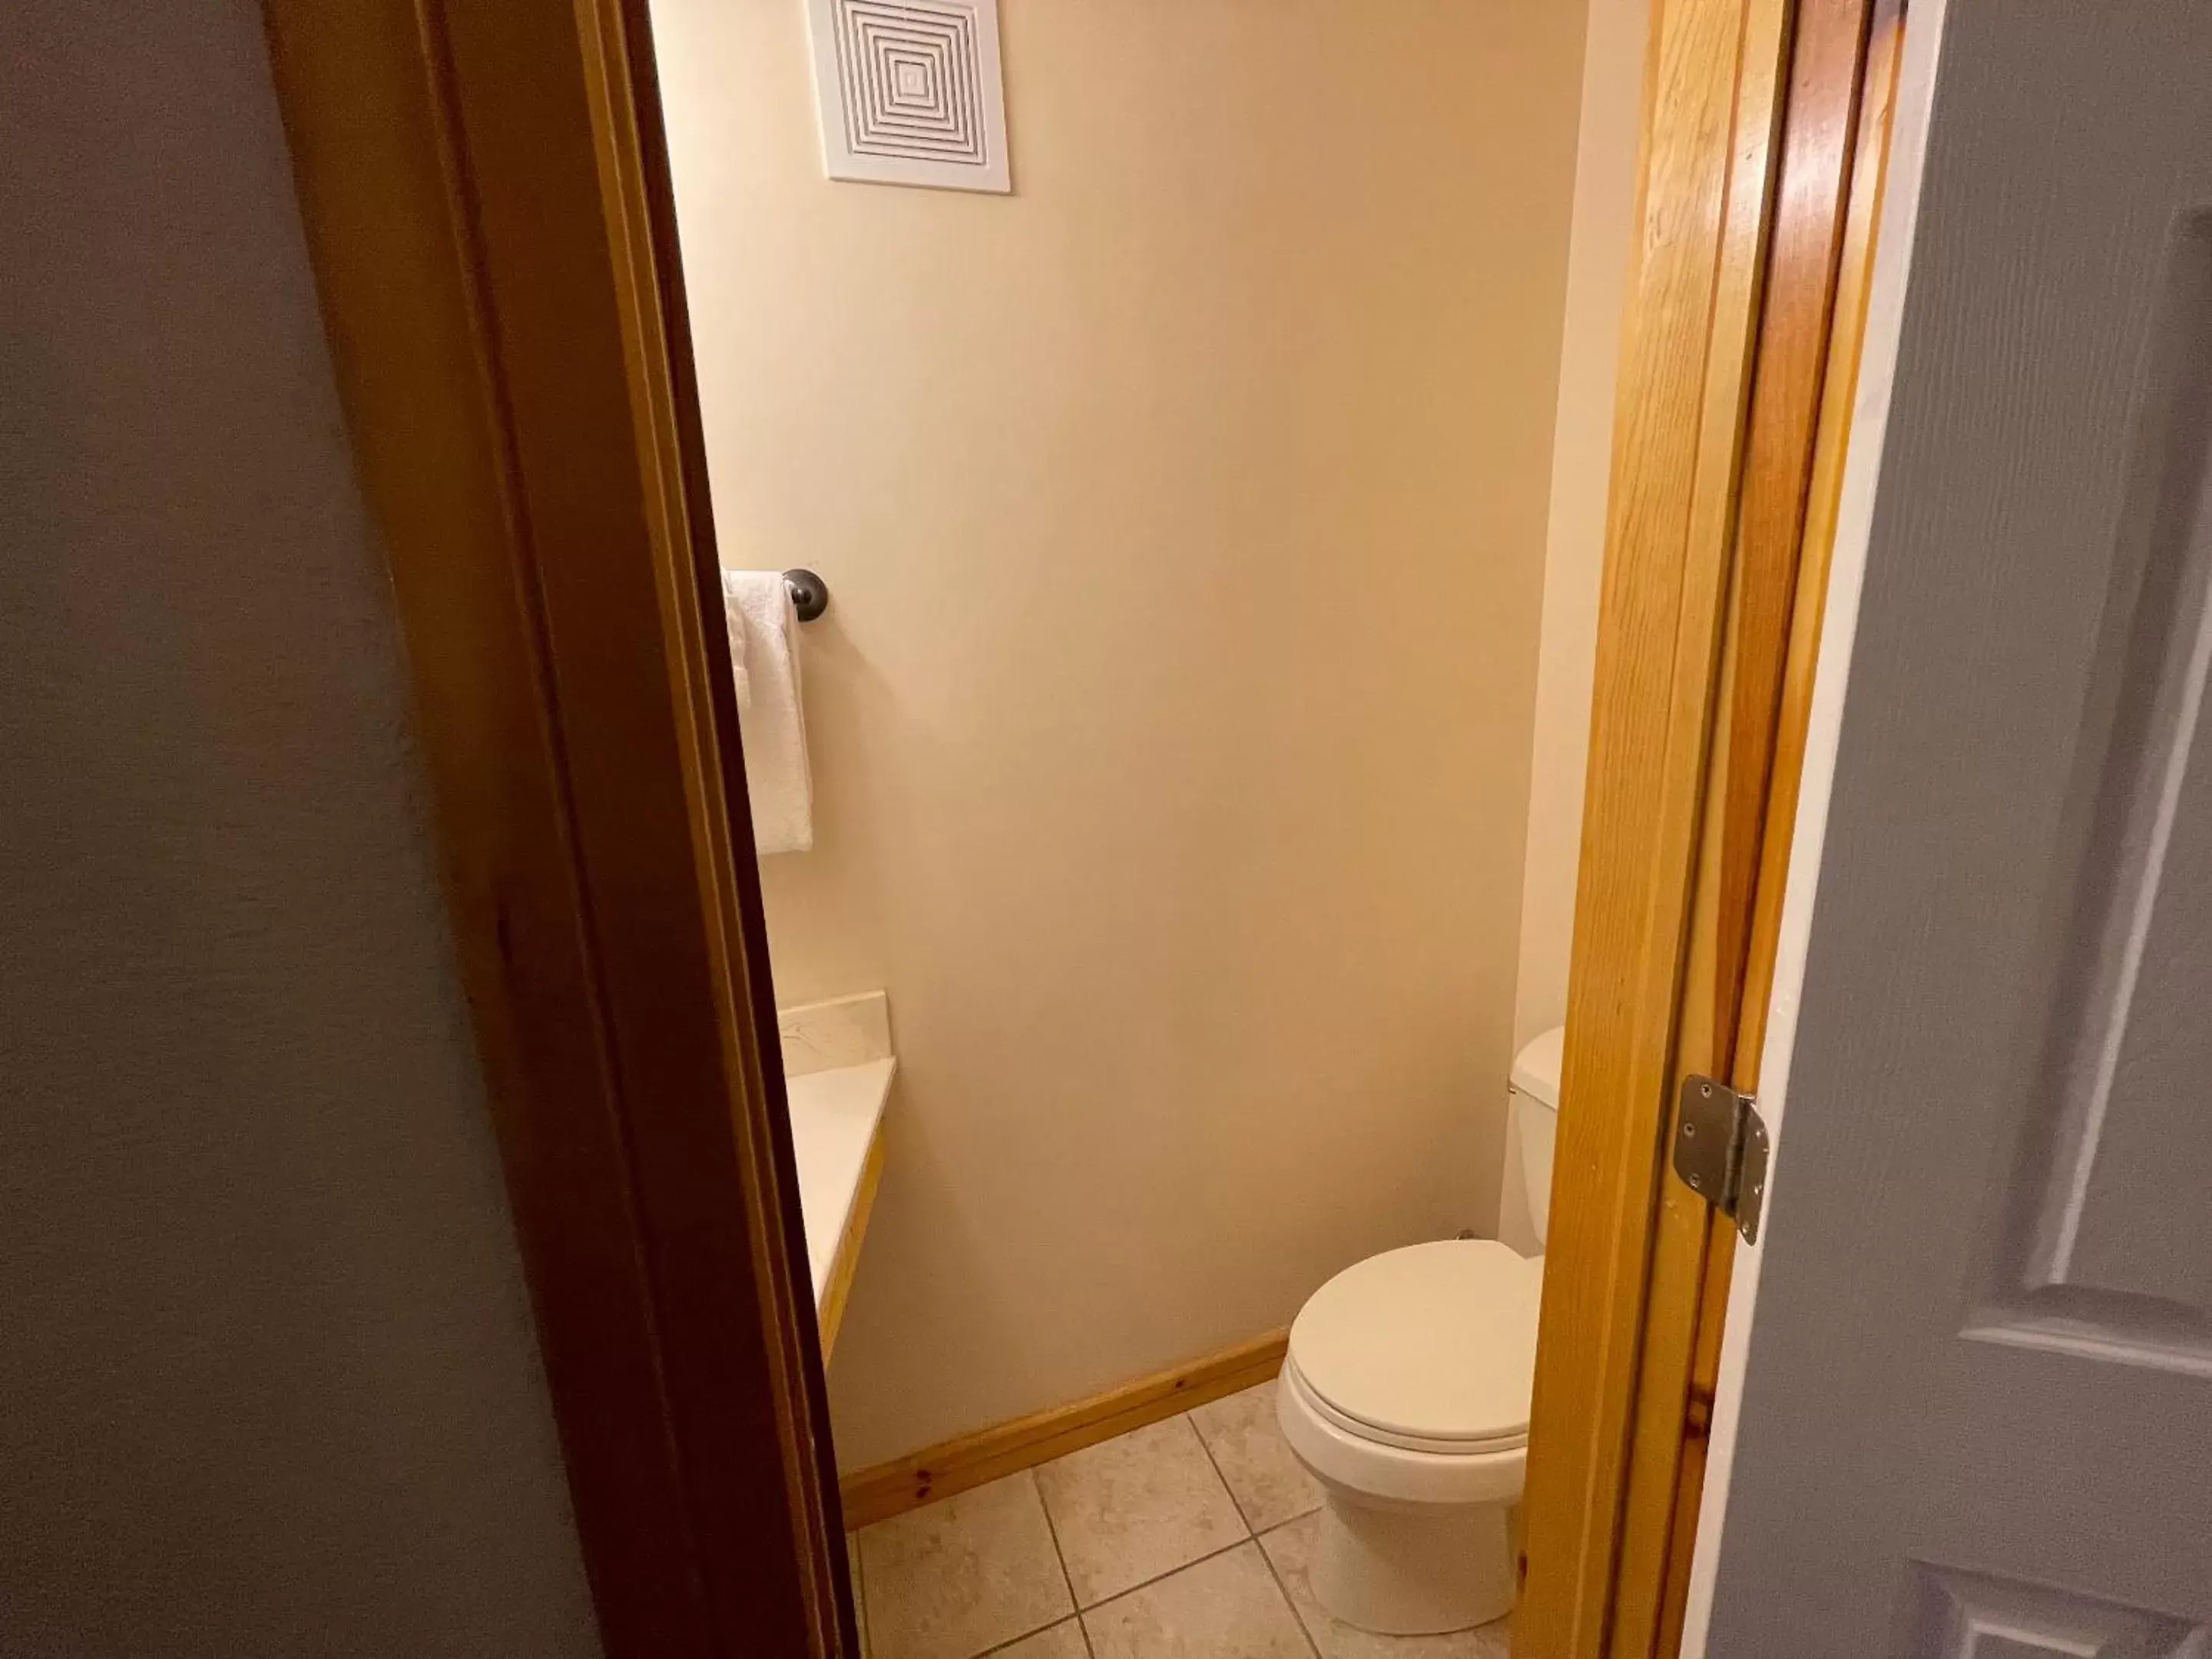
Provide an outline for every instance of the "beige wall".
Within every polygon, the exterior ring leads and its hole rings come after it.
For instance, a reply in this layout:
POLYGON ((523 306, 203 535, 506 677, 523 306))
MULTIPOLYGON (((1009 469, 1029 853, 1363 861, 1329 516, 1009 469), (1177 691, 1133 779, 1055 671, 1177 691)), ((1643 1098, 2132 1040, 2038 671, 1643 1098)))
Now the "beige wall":
MULTIPOLYGON (((1544 620, 1535 673, 1535 744, 1528 769, 1528 866, 1521 884, 1520 970, 1513 993, 1513 1040, 1517 1047, 1566 1018, 1566 964, 1575 928, 1575 871, 1582 848, 1582 789, 1590 750, 1590 682, 1597 671, 1597 590, 1606 559, 1606 486, 1613 463, 1613 394, 1637 196, 1637 141, 1644 124, 1644 49, 1650 32, 1650 0, 1590 0, 1589 33, 1582 57, 1582 132, 1575 143, 1575 226, 1566 257, 1566 324, 1559 341, 1559 410, 1551 441, 1551 518, 1544 545, 1544 620)), ((1524 1186, 1508 1180, 1498 1202, 1498 1237, 1529 1255, 1541 1249, 1524 1186)), ((1520 1167, 1520 1123, 1506 1125, 1506 1164, 1520 1167)))
MULTIPOLYGON (((1650 0, 1589 0, 1551 481, 1514 1022, 1516 1046, 1564 1020, 1586 771, 1620 330, 1631 249, 1650 0)), ((1501 1194, 1498 1236, 1528 1254, 1540 1249, 1524 1187, 1509 1179, 1501 1194)), ((1508 1127, 1508 1166, 1518 1164, 1520 1124, 1508 1127)))
POLYGON ((881 1197, 831 1377, 842 1456, 848 1467, 1080 1395, 1283 1323, 1322 1278, 1369 1251, 1495 1221, 1512 1012, 1546 506, 1583 19, 1557 0, 1007 0, 1004 32, 1014 184, 1011 199, 823 181, 799 0, 660 0, 659 31, 724 562, 818 567, 836 597, 807 640, 818 850, 768 861, 766 885, 781 1000, 887 987, 902 1070, 881 1197))
POLYGON ((1650 0, 1590 0, 1553 445, 1515 1026, 1518 1042, 1563 1020, 1587 756, 1620 330, 1631 244, 1650 0))
POLYGON ((0 7, 0 1655, 179 1659, 588 1659, 600 1651, 527 1299, 437 883, 386 572, 352 478, 256 8, 249 0, 179 0, 156 7, 64 3, 0 7))

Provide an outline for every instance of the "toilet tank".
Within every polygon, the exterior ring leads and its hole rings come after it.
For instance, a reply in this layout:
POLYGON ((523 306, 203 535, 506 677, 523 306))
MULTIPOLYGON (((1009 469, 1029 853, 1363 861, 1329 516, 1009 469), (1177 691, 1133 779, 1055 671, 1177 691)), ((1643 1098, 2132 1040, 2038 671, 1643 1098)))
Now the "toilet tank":
POLYGON ((1555 1027, 1536 1036, 1516 1054, 1510 1070, 1508 1109, 1509 1144, 1517 1148, 1518 1157, 1509 1169, 1509 1180, 1516 1173, 1522 1184, 1522 1201, 1540 1247, 1547 1231, 1558 1109, 1564 1051, 1564 1027, 1555 1027))

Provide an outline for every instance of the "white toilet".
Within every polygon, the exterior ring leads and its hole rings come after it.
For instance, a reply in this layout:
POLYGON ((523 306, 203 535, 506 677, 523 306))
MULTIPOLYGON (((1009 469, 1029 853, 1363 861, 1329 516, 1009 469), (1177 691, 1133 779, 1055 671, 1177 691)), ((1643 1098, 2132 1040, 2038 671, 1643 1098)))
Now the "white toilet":
MULTIPOLYGON (((1542 1265, 1493 1240, 1446 1240, 1391 1250, 1347 1267, 1313 1294, 1293 1322, 1278 1395, 1279 1419, 1290 1445, 1327 1494, 1312 1570, 1313 1593, 1329 1613, 1359 1628, 1395 1634, 1441 1632, 1489 1622, 1511 1609, 1516 1580, 1507 1520, 1523 1488, 1542 1265)), ((1508 1136, 1520 1146, 1507 1179, 1521 1179, 1538 1241, 1546 1228, 1564 1034, 1555 1028, 1528 1044, 1512 1066, 1508 1136)))

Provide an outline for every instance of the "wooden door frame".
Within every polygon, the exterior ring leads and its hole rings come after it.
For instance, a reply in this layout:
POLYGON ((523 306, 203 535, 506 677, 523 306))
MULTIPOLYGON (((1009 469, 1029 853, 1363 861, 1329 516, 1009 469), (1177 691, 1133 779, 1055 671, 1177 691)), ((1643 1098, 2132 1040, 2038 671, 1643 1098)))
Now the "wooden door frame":
POLYGON ((856 1653, 819 1358, 796 1190, 727 653, 708 633, 720 596, 644 0, 265 0, 264 19, 304 224, 361 485, 382 540, 404 635, 459 963, 478 1041, 586 1568, 610 1659, 856 1653))
POLYGON ((1580 874, 1515 1648, 1526 1659, 1671 1659, 1679 1650, 1735 1231, 1667 1171, 1680 1080, 1703 1073, 1755 1091, 1844 446, 1847 439, 1903 15, 1893 0, 1656 0, 1650 53, 1633 264, 1626 311, 1580 874))

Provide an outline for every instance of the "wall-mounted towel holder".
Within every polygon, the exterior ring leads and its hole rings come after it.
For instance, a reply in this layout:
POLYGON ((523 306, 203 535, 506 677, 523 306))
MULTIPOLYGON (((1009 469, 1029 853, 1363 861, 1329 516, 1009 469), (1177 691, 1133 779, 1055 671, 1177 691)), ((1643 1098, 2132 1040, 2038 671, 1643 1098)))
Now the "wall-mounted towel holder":
POLYGON ((826 583, 816 572, 802 568, 784 570, 783 576, 790 592, 797 618, 804 623, 819 618, 828 606, 830 595, 826 583))

